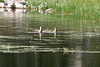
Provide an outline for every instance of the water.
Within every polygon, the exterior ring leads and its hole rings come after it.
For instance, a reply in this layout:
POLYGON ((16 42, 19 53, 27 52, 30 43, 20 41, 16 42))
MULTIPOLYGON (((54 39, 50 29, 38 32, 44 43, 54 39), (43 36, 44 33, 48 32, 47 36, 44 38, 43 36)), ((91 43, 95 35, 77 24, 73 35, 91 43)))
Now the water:
POLYGON ((99 56, 100 56, 100 48, 99 44, 100 36, 100 25, 96 20, 90 19, 86 20, 82 18, 81 18, 77 20, 76 16, 67 15, 53 14, 46 14, 42 12, 42 14, 38 12, 33 12, 25 10, 17 10, 13 11, 9 9, 4 11, 3 10, 5 9, 0 9, 1 10, 0 15, 0 67, 98 67, 100 66, 99 62, 100 60, 99 56), (43 33, 37 33, 37 29, 38 31, 40 26, 43 27, 43 33), (52 32, 56 26, 57 30, 57 34, 55 34, 52 32))

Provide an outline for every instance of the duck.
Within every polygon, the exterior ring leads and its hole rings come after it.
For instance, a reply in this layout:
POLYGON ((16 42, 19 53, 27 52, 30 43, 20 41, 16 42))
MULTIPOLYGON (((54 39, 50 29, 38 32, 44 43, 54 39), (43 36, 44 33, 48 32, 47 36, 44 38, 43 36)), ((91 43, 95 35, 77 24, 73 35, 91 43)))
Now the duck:
POLYGON ((42 27, 40 27, 40 29, 36 32, 41 33, 42 33, 42 27))
POLYGON ((52 8, 48 8, 50 9, 46 9, 45 13, 52 13, 53 12, 52 8))
POLYGON ((57 30, 55 26, 53 33, 57 33, 57 30))

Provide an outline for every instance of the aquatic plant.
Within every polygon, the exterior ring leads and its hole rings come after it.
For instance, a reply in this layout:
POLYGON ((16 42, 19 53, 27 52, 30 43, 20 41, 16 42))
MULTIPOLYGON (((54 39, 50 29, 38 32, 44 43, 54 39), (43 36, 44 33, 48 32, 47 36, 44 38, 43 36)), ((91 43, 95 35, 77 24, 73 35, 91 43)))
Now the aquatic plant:
POLYGON ((63 54, 67 54, 66 53, 68 54, 68 48, 65 48, 64 46, 63 50, 63 54))
POLYGON ((4 49, 7 49, 9 51, 11 47, 10 48, 11 43, 9 41, 8 45, 1 45, 0 47, 4 49))

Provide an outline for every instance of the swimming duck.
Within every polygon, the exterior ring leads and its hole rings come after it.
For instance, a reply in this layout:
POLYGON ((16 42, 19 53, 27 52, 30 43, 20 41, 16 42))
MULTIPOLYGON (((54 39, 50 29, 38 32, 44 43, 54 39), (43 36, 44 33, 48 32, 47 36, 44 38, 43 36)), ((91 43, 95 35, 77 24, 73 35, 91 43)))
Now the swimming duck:
POLYGON ((53 33, 57 33, 57 30, 55 26, 53 33))
POLYGON ((42 33, 42 27, 40 27, 40 29, 36 32, 41 33, 42 33))

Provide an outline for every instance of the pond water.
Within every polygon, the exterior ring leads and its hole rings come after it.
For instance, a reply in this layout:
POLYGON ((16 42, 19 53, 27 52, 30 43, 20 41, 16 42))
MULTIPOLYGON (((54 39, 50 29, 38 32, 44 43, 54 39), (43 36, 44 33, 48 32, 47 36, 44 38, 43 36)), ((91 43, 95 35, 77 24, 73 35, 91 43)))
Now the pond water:
POLYGON ((48 14, 42 12, 44 11, 35 12, 34 10, 33 12, 25 10, 20 10, 18 9, 13 11, 9 9, 0 9, 0 67, 99 67, 100 65, 100 40, 100 23, 95 19, 79 17, 75 15, 71 15, 53 14, 48 14), (39 30, 40 26, 43 28, 43 33, 38 33, 37 30, 39 30), (57 30, 57 33, 55 34, 52 32, 56 26, 57 30))

